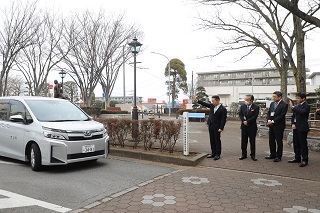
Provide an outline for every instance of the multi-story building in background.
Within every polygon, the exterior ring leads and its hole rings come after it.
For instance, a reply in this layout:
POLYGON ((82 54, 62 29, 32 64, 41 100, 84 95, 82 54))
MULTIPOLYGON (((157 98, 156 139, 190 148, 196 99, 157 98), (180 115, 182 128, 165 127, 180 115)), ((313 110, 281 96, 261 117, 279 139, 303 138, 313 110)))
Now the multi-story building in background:
MULTIPOLYGON (((119 104, 123 104, 124 102, 124 97, 122 96, 111 96, 111 101, 115 101, 119 103, 119 104)), ((126 96, 126 104, 132 105, 133 103, 133 96, 126 96)), ((139 96, 137 96, 136 102, 137 104, 141 104, 143 102, 143 98, 139 96)), ((104 101, 104 97, 96 97, 96 100, 104 101)))
MULTIPOLYGON (((233 102, 238 102, 244 99, 246 94, 253 94, 256 99, 263 100, 270 99, 274 91, 279 91, 281 83, 279 72, 276 68, 260 68, 258 69, 232 70, 228 71, 206 72, 202 72, 198 73, 198 86, 202 86, 206 89, 206 93, 210 96, 215 95, 219 95, 223 104, 229 106, 233 102)), ((320 72, 309 75, 310 82, 307 82, 307 92, 311 95, 315 94, 315 89, 319 87, 320 83, 320 72)), ((294 98, 296 91, 296 85, 292 70, 288 70, 287 82, 288 96, 294 98)))

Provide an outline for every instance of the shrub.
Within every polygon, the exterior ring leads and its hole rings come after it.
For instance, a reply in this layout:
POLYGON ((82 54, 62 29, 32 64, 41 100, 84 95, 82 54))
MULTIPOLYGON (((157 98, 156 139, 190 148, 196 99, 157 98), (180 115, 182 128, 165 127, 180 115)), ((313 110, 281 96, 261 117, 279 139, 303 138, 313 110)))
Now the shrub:
POLYGON ((119 111, 109 110, 101 109, 100 112, 100 114, 128 114, 128 111, 119 111))
POLYGON ((129 132, 131 129, 132 120, 130 119, 117 119, 116 131, 115 135, 116 134, 118 144, 122 147, 124 147, 124 143, 127 138, 127 136, 129 132))
POLYGON ((140 141, 143 141, 143 146, 145 150, 151 150, 156 142, 159 141, 160 145, 160 151, 168 150, 172 153, 178 139, 180 135, 182 124, 181 120, 177 122, 166 120, 137 120, 139 121, 123 118, 99 118, 95 120, 104 124, 110 138, 110 141, 113 146, 125 147, 125 142, 130 134, 134 140, 133 148, 137 148, 140 141))
POLYGON ((141 139, 144 143, 144 149, 147 150, 147 149, 149 150, 151 149, 153 144, 152 137, 154 134, 154 121, 152 120, 141 120, 140 123, 140 131, 141 139))
POLYGON ((161 148, 162 146, 161 150, 165 150, 165 149, 169 150, 170 153, 172 153, 176 144, 176 143, 179 138, 180 133, 182 124, 181 121, 175 122, 171 120, 172 121, 166 121, 163 121, 163 132, 162 136, 164 137, 162 141, 161 148))
POLYGON ((102 109, 95 107, 81 107, 81 109, 87 113, 89 115, 95 117, 99 117, 100 113, 100 110, 102 109))

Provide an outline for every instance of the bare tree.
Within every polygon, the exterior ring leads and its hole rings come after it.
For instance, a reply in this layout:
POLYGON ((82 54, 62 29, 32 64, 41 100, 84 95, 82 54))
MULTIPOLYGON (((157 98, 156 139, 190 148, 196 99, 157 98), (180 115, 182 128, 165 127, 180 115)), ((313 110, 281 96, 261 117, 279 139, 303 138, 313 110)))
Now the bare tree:
POLYGON ((110 79, 107 75, 103 77, 107 79, 106 87, 110 87, 108 93, 112 93, 113 85, 112 81, 115 81, 117 74, 113 69, 118 66, 114 54, 116 54, 119 47, 123 42, 123 40, 119 38, 123 32, 119 29, 122 24, 122 16, 118 17, 114 20, 111 18, 106 18, 103 11, 101 11, 97 14, 87 11, 80 15, 78 14, 72 17, 67 29, 66 45, 70 47, 70 53, 65 57, 64 62, 68 67, 67 72, 73 79, 80 89, 82 98, 86 106, 91 106, 93 92, 97 85, 99 83, 103 82, 102 77, 103 70, 107 69, 108 74, 110 70, 114 73, 110 79))
POLYGON ((112 92, 120 69, 131 57, 131 53, 127 43, 127 41, 133 37, 133 35, 137 35, 142 36, 140 32, 133 26, 125 26, 122 22, 123 17, 119 17, 119 19, 115 21, 113 26, 114 32, 113 37, 114 46, 110 50, 110 58, 107 59, 108 61, 100 80, 100 83, 102 87, 103 91, 105 95, 105 107, 110 106, 110 101, 112 92))
POLYGON ((320 19, 314 16, 315 13, 319 10, 320 6, 320 2, 315 0, 308 0, 309 5, 314 8, 311 10, 315 11, 313 13, 305 12, 299 9, 298 2, 297 0, 275 0, 277 3, 286 9, 290 11, 293 15, 298 17, 305 21, 318 27, 319 29, 320 27, 320 19))
POLYGON ((0 55, 1 57, 0 62, 1 66, 0 71, 0 97, 6 94, 7 84, 9 73, 15 61, 18 54, 25 48, 32 44, 33 40, 33 34, 37 31, 38 27, 38 21, 36 15, 36 2, 26 3, 21 1, 14 1, 10 7, 3 10, 1 19, 3 22, 0 26, 4 27, 0 31, 0 55))
POLYGON ((5 96, 18 96, 22 94, 23 94, 25 87, 25 83, 22 77, 18 75, 14 76, 10 76, 10 74, 7 79, 7 88, 5 92, 5 96))
MULTIPOLYGON (((23 49, 16 61, 16 65, 23 75, 24 76, 29 87, 33 87, 32 91, 35 93, 31 95, 39 96, 42 92, 47 90, 47 79, 48 75, 62 60, 67 53, 68 55, 68 50, 63 53, 60 51, 61 47, 61 41, 63 32, 64 22, 63 20, 58 18, 54 15, 52 15, 48 12, 44 12, 38 20, 40 28, 34 33, 32 40, 34 41, 29 46, 23 49)), ((42 94, 46 96, 46 93, 42 94)))
POLYGON ((63 91, 64 95, 66 95, 69 99, 71 102, 75 102, 79 101, 79 89, 76 83, 72 81, 68 81, 63 84, 63 91))
MULTIPOLYGON (((269 57, 268 60, 268 64, 271 63, 278 69, 281 79, 281 90, 284 95, 284 99, 286 99, 287 89, 287 72, 290 65, 295 77, 297 89, 297 91, 302 92, 306 90, 305 78, 299 78, 304 74, 305 77, 305 70, 297 68, 293 55, 293 51, 296 43, 295 33, 291 29, 293 24, 289 21, 290 14, 289 12, 285 13, 278 6, 278 4, 270 0, 269 1, 259 0, 230 1, 223 0, 221 1, 212 0, 200 1, 203 3, 213 5, 217 7, 228 4, 235 6, 239 9, 244 9, 247 15, 242 15, 238 17, 231 16, 231 21, 225 21, 225 19, 219 12, 212 20, 202 19, 205 28, 212 28, 232 32, 232 37, 228 40, 222 39, 223 47, 215 56, 229 50, 233 50, 248 49, 248 52, 240 57, 240 60, 252 53, 258 48, 263 49, 269 57)), ((306 32, 314 28, 305 23, 301 25, 302 29, 306 32)))

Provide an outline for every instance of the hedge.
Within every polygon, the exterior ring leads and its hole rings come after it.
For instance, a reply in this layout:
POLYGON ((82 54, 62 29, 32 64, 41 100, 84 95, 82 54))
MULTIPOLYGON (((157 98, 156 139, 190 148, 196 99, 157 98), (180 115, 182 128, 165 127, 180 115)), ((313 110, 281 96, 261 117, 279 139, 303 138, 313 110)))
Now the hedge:
POLYGON ((128 114, 128 111, 119 111, 109 110, 101 109, 100 112, 100 114, 128 114))
POLYGON ((117 146, 124 147, 126 141, 131 138, 135 138, 133 145, 133 148, 137 148, 138 145, 141 141, 145 150, 151 150, 157 142, 161 152, 167 150, 172 153, 177 142, 179 138, 182 127, 182 123, 180 120, 176 121, 170 120, 133 120, 125 118, 97 118, 96 121, 103 123, 108 133, 110 140, 112 146, 117 146))

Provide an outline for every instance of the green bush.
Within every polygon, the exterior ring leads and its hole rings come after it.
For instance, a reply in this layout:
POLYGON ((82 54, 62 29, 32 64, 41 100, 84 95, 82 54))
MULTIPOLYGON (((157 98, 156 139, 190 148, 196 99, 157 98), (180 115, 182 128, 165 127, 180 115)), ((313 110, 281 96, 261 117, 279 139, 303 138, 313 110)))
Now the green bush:
POLYGON ((128 114, 128 111, 115 111, 102 109, 100 110, 100 114, 128 114))

